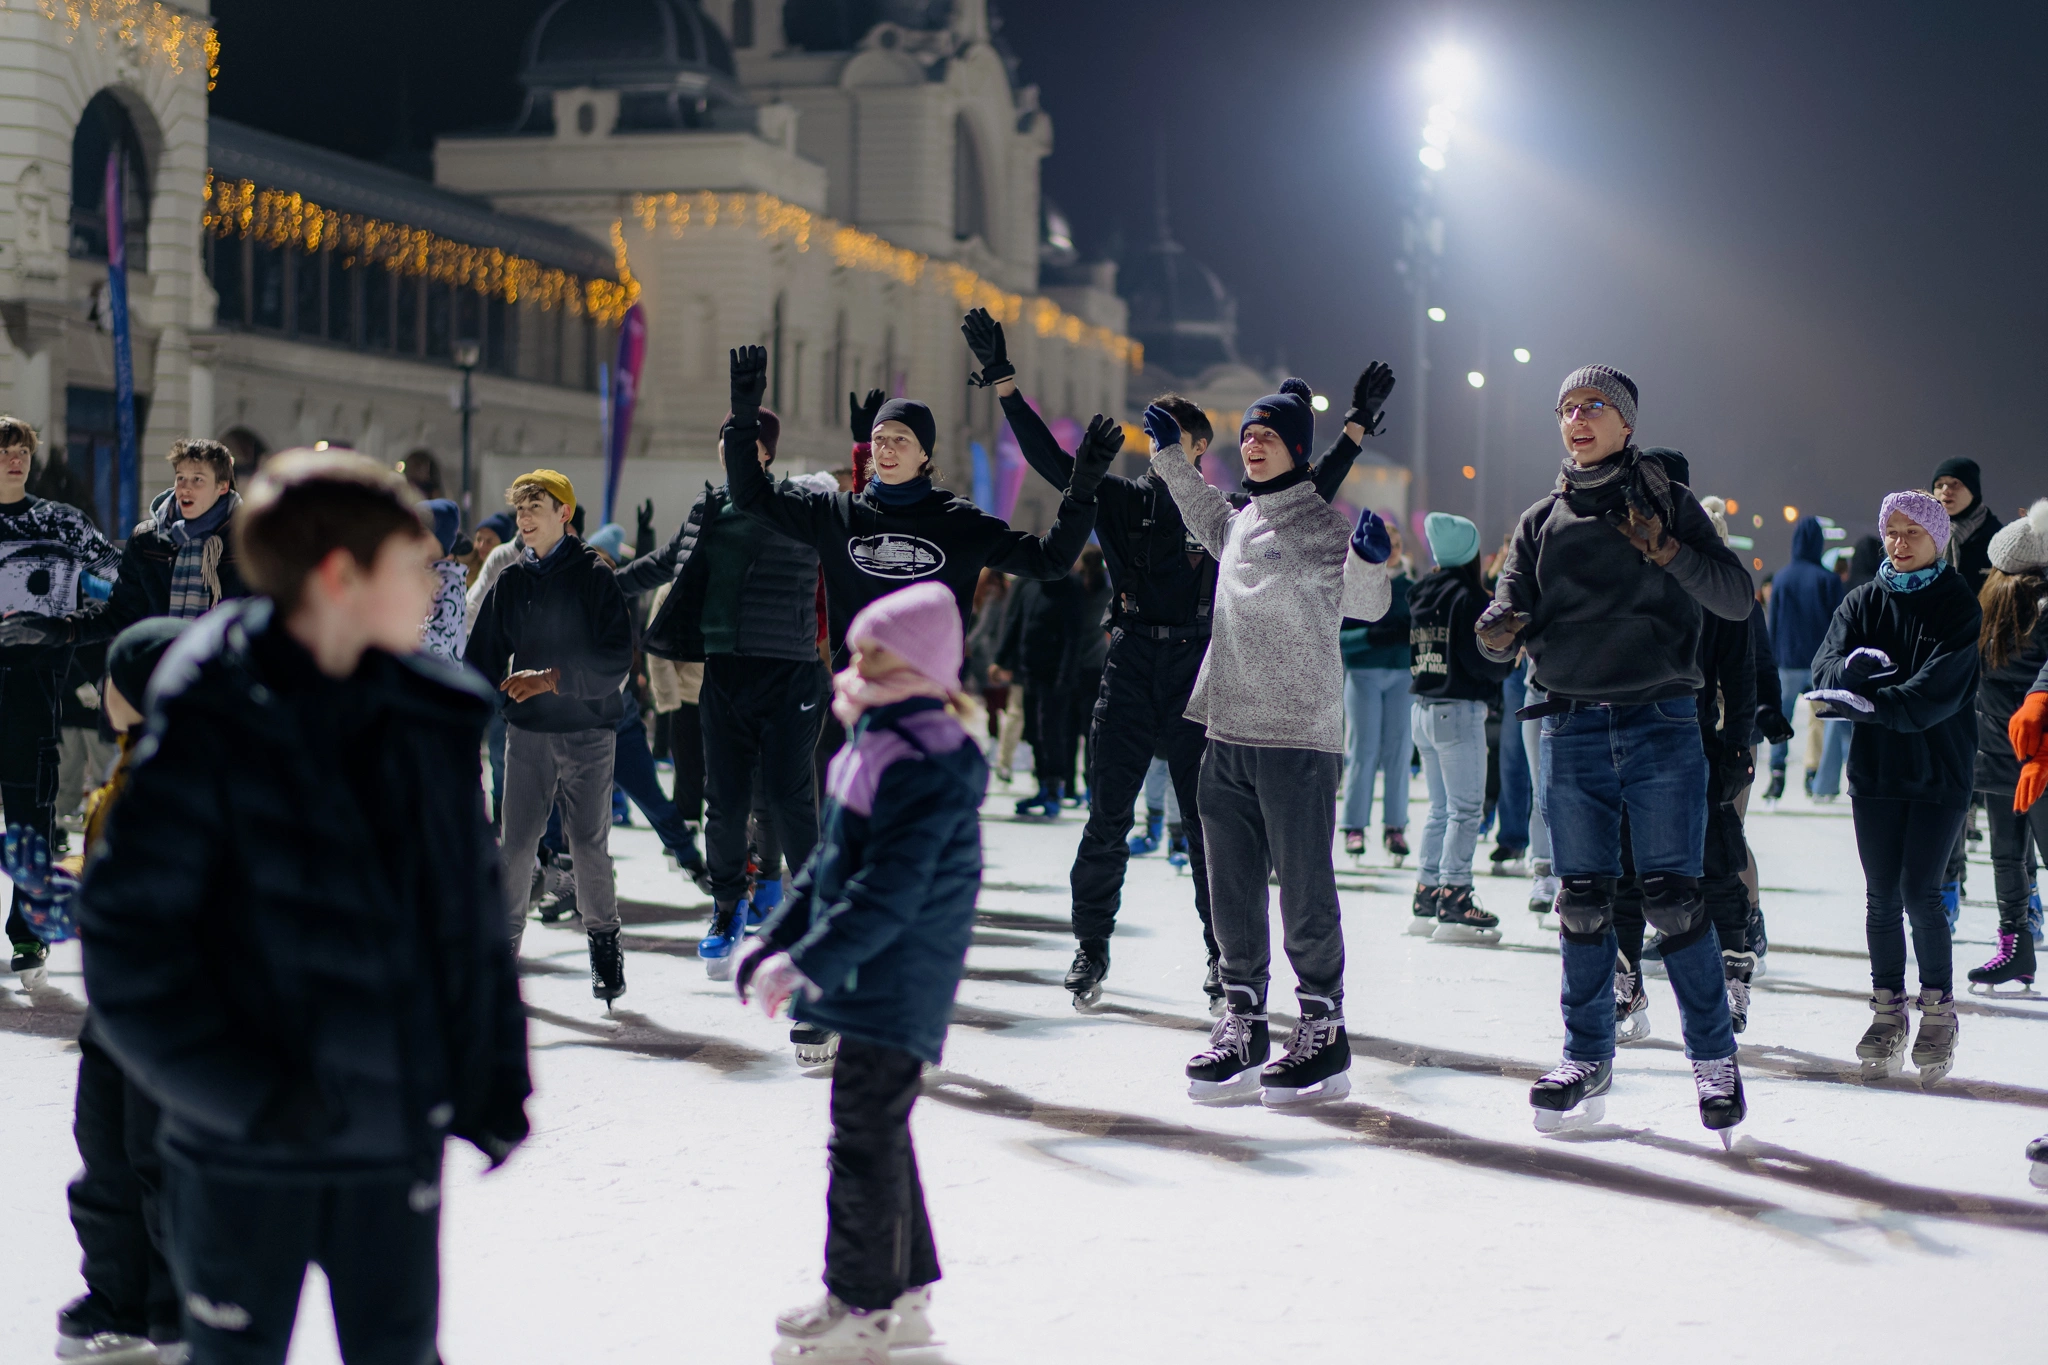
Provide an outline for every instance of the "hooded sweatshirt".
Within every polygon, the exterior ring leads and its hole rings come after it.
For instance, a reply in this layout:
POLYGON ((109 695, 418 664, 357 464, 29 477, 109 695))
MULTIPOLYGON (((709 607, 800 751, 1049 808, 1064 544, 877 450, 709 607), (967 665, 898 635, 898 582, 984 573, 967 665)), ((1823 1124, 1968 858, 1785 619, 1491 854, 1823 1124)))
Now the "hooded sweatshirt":
POLYGON ((1793 530, 1792 560, 1773 577, 1768 622, 1779 668, 1807 669, 1825 637, 1831 620, 1847 590, 1841 579, 1821 564, 1826 535, 1818 518, 1811 515, 1801 518, 1793 530))

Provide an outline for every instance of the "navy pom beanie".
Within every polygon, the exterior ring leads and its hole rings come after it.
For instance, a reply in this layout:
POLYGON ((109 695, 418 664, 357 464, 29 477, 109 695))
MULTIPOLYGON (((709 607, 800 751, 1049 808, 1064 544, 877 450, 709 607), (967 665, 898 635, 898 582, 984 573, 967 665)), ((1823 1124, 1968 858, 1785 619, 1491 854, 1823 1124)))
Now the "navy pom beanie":
POLYGON ((1312 392, 1306 381, 1290 377, 1282 383, 1279 393, 1259 399, 1245 411, 1240 428, 1240 443, 1248 426, 1256 424, 1268 427, 1280 437, 1294 457, 1298 468, 1309 465, 1314 438, 1314 413, 1311 403, 1312 392))

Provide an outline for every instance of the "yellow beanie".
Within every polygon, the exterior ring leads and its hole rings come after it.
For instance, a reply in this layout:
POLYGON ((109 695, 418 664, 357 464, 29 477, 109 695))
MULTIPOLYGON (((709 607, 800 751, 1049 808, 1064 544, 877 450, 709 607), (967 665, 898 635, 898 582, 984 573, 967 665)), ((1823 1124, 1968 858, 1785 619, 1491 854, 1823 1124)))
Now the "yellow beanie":
POLYGON ((572 510, 576 504, 576 497, 573 485, 567 477, 557 471, 543 468, 519 476, 514 482, 515 489, 521 485, 536 484, 543 488, 561 504, 572 510))

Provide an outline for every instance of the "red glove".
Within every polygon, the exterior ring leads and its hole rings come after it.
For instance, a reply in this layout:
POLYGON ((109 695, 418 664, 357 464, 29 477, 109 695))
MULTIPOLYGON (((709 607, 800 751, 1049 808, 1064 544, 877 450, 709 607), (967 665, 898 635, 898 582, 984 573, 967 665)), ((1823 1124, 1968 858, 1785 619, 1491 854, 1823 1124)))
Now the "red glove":
POLYGON ((2048 755, 2034 757, 2023 765, 2015 791, 2014 807, 2015 813, 2025 813, 2048 789, 2048 755))
POLYGON ((2011 718, 2008 727, 2008 736, 2017 758, 2023 763, 2043 752, 2044 732, 2048 732, 2048 692, 2033 692, 2028 694, 2011 718))

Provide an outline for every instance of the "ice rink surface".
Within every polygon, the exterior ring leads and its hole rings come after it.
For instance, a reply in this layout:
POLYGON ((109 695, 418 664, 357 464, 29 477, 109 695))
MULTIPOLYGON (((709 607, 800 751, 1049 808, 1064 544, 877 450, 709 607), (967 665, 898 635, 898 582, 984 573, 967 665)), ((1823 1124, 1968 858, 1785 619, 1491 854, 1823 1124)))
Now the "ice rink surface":
MULTIPOLYGON (((1957 1070, 1939 1089, 1859 1081, 1852 1050, 1868 1019, 1860 878, 1846 802, 1751 813, 1773 946, 1741 1050, 1751 1112, 1732 1154, 1701 1126, 1668 985, 1651 981, 1653 1036, 1621 1051, 1604 1126, 1556 1139, 1532 1131, 1525 1089, 1560 1053, 1557 943, 1525 913, 1527 882, 1480 877, 1480 898, 1505 921, 1500 947, 1448 946, 1405 935, 1414 872, 1341 860, 1354 1088, 1348 1100, 1304 1115, 1193 1105, 1180 1072, 1209 1029, 1191 884, 1156 855, 1134 861, 1102 1007, 1079 1015, 1059 983, 1072 953, 1066 883, 1082 813, 1052 823, 1009 818, 1015 793, 991 793, 980 920, 946 1055, 912 1121, 945 1275, 934 1296, 941 1348, 900 1356, 904 1365, 1279 1361, 1868 1361, 1935 1350, 1955 1360, 2043 1360, 2036 1301, 2048 1261, 2048 1196, 2028 1186, 2023 1146, 2048 1128, 2048 1001, 1963 998, 1957 1070)), ((775 1313, 819 1292, 828 1082, 796 1068, 784 1024, 741 1009, 693 955, 709 906, 662 862, 646 827, 617 830, 630 992, 611 1016, 590 996, 581 934, 535 925, 526 937, 535 1137, 493 1177, 469 1147, 451 1146, 444 1236, 443 1355, 450 1365, 765 1361, 775 1313)), ((57 1307, 81 1289, 63 1185, 78 1163, 69 1130, 81 993, 75 944, 55 953, 48 990, 0 1000, 9 1216, 0 1269, 13 1301, 0 1326, 0 1362, 49 1359, 57 1307)), ((1991 955, 1990 870, 1974 844, 1956 975, 1991 955)), ((337 1360, 322 1293, 308 1293, 293 1362, 337 1360)), ((1293 1020, 1275 907, 1275 1044, 1293 1020)))

